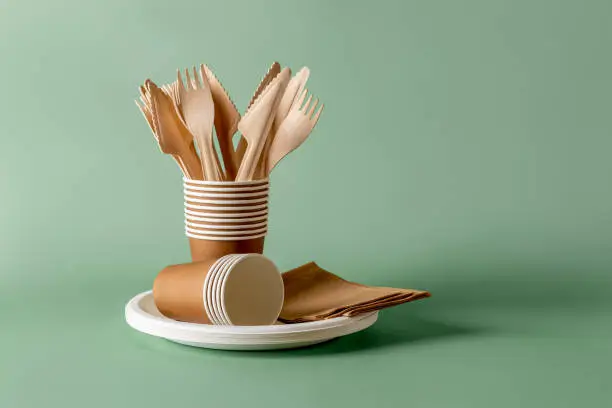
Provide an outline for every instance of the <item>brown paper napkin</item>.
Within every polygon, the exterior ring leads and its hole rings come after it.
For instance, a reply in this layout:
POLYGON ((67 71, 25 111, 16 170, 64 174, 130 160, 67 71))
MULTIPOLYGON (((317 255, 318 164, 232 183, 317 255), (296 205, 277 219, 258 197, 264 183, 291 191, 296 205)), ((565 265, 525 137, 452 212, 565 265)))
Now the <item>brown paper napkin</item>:
POLYGON ((403 289, 367 286, 347 281, 321 268, 316 263, 312 262, 286 272, 282 275, 285 289, 285 299, 279 320, 288 323, 294 323, 321 320, 342 316, 353 316, 379 310, 430 296, 429 292, 410 289, 403 289))

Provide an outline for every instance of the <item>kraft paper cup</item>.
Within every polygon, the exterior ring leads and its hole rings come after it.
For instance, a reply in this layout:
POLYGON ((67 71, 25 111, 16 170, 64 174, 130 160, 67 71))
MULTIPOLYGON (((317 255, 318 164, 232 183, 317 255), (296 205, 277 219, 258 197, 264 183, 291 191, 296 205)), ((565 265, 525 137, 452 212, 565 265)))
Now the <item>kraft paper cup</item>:
POLYGON ((185 232, 189 240, 192 258, 194 262, 217 258, 230 254, 255 253, 262 253, 267 227, 269 184, 268 180, 259 180, 244 182, 232 182, 192 180, 184 179, 184 200, 185 232))
POLYGON ((281 274, 272 261, 259 254, 230 254, 215 260, 170 266, 163 269, 156 278, 153 287, 154 301, 161 314, 172 319, 187 322, 209 324, 253 325, 266 325, 275 323, 283 305, 284 289, 281 274))

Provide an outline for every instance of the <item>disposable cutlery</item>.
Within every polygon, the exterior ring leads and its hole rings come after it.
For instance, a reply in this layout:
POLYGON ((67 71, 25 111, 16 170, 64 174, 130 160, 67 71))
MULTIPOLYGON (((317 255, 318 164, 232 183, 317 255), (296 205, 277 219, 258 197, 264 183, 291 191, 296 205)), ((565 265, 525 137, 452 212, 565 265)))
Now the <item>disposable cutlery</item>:
POLYGON ((274 142, 276 135, 281 124, 287 116, 291 108, 297 100, 297 96, 301 94, 309 77, 310 73, 309 69, 307 67, 303 67, 298 73, 291 78, 284 92, 276 111, 272 126, 258 164, 258 168, 256 174, 258 178, 265 178, 267 175, 267 160, 271 146, 274 142))
POLYGON ((281 159, 301 145, 309 135, 317 122, 323 109, 323 104, 319 105, 317 110, 318 99, 313 102, 311 94, 303 107, 302 104, 308 92, 305 88, 291 110, 280 126, 270 149, 267 160, 267 174, 269 174, 281 159))

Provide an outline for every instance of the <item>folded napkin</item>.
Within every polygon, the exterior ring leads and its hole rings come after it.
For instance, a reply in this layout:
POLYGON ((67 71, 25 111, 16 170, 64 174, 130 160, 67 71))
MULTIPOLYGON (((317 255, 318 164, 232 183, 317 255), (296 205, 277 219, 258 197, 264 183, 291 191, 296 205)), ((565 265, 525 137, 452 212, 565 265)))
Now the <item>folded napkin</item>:
POLYGON ((431 296, 429 292, 410 289, 403 289, 367 286, 347 281, 321 268, 316 263, 312 262, 286 272, 282 275, 285 289, 284 303, 279 320, 286 323, 294 323, 321 320, 342 316, 353 316, 378 310, 431 296))

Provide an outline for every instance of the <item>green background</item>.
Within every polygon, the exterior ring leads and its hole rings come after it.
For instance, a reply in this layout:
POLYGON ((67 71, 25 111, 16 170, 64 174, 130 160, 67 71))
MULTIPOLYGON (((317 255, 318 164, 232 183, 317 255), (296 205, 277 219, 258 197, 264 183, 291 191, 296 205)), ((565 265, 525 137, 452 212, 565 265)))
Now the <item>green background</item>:
POLYGON ((610 404, 611 393, 612 141, 611 3, 607 1, 484 0, 380 1, 154 1, 0 0, 0 326, 0 406, 5 407, 259 407, 415 406, 436 407, 604 407, 610 404), (183 347, 132 331, 123 321, 123 306, 133 295, 149 288, 156 273, 165 265, 188 261, 187 244, 182 232, 182 179, 173 161, 161 154, 134 103, 138 86, 147 76, 160 83, 172 80, 176 68, 209 62, 242 110, 273 59, 297 69, 306 64, 311 70, 310 90, 327 105, 312 138, 276 169, 272 177, 271 218, 266 254, 284 270, 312 260, 343 277, 363 283, 429 289, 431 299, 384 311, 378 323, 367 331, 312 348, 282 352, 221 352, 183 347))

